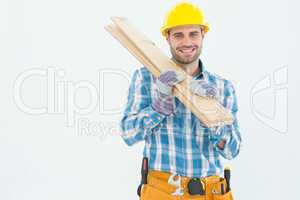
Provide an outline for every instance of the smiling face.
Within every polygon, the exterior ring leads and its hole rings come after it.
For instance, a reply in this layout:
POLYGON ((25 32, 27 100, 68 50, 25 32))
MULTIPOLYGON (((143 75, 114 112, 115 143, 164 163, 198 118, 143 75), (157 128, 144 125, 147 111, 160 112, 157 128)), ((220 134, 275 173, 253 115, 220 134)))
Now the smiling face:
POLYGON ((201 26, 195 25, 186 25, 188 26, 183 26, 177 27, 170 29, 167 36, 167 40, 169 44, 172 56, 178 63, 185 64, 189 64, 193 62, 198 59, 201 53, 204 34, 204 32, 201 26))

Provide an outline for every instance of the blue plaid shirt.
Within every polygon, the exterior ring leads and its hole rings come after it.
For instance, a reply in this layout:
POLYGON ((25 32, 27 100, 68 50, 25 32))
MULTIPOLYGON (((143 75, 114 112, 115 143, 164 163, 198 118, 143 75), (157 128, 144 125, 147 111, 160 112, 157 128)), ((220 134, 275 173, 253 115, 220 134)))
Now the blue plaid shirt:
POLYGON ((154 94, 156 79, 144 66, 134 72, 131 82, 128 95, 128 101, 121 122, 121 136, 129 146, 141 141, 145 141, 144 156, 149 158, 149 169, 173 173, 183 176, 192 177, 204 177, 212 175, 220 175, 223 170, 221 162, 221 157, 228 159, 232 159, 238 155, 241 142, 240 132, 236 116, 238 110, 235 92, 234 88, 231 82, 216 75, 203 70, 195 79, 205 79, 211 84, 215 84, 218 89, 217 98, 222 105, 231 110, 234 117, 233 124, 217 128, 206 128, 196 116, 188 109, 175 97, 174 99, 176 107, 174 114, 166 116, 154 110, 151 105, 154 94), (222 140, 226 140, 225 147, 221 150, 217 144, 222 140))

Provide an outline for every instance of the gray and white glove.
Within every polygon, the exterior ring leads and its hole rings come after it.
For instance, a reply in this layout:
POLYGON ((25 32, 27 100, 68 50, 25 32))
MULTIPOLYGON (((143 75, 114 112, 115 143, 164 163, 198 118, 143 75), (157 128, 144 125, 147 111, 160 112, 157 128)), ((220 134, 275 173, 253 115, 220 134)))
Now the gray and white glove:
POLYGON ((215 85, 211 84, 204 80, 196 80, 194 79, 189 82, 188 87, 190 91, 200 96, 208 97, 213 98, 215 98, 217 95, 217 91, 218 91, 215 85))
POLYGON ((183 73, 173 70, 167 70, 163 72, 162 72, 158 78, 156 82, 157 89, 156 87, 154 99, 152 102, 152 105, 153 109, 160 113, 165 115, 169 115, 173 113, 175 108, 174 102, 174 98, 172 95, 172 87, 183 80, 184 80, 185 76, 183 73))

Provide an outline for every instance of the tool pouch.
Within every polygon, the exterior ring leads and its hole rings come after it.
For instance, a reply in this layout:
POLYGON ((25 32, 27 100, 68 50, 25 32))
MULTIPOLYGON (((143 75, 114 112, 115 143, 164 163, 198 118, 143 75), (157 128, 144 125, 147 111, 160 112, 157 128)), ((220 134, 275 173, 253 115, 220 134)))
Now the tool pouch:
POLYGON ((170 193, 168 193, 154 186, 146 184, 147 185, 144 185, 142 190, 141 199, 139 200, 209 200, 205 195, 201 196, 200 195, 192 196, 186 196, 188 195, 180 196, 174 196, 170 193))
POLYGON ((139 200, 179 200, 180 198, 167 193, 155 187, 148 184, 145 185, 144 184, 142 190, 141 195, 141 199, 139 200))
POLYGON ((213 196, 213 200, 233 200, 232 192, 230 191, 226 193, 222 195, 223 194, 214 194, 213 196))
POLYGON ((228 191, 227 190, 227 185, 225 179, 221 178, 221 180, 219 182, 211 184, 212 185, 207 187, 212 187, 207 189, 210 189, 208 190, 213 192, 209 195, 207 196, 210 196, 209 200, 211 199, 214 200, 233 200, 232 190, 228 191))
POLYGON ((141 196, 140 200, 233 200, 232 192, 228 191, 227 184, 225 179, 221 177, 215 176, 210 177, 202 181, 204 185, 205 191, 205 195, 193 195, 189 194, 188 186, 189 180, 186 180, 182 185, 184 191, 183 195, 174 195, 175 191, 179 188, 168 183, 168 174, 164 178, 164 174, 154 175, 153 176, 153 172, 148 175, 148 183, 143 185, 141 189, 141 196))

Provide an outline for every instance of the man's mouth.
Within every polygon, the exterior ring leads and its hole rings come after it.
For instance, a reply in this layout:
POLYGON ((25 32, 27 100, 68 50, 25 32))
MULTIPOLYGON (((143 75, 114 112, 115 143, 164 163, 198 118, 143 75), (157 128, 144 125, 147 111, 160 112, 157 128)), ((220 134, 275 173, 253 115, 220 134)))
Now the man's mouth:
POLYGON ((194 54, 194 53, 196 50, 196 49, 194 46, 193 48, 189 48, 179 49, 178 51, 182 54, 186 56, 188 56, 194 54))

